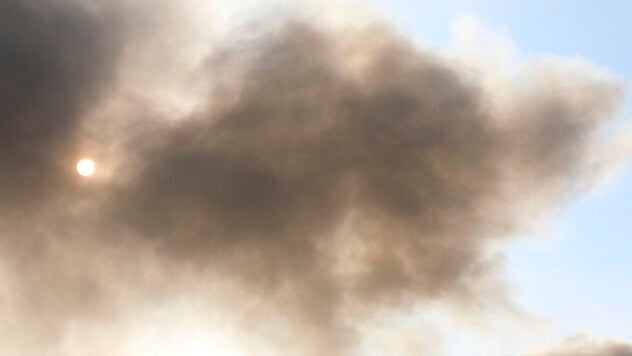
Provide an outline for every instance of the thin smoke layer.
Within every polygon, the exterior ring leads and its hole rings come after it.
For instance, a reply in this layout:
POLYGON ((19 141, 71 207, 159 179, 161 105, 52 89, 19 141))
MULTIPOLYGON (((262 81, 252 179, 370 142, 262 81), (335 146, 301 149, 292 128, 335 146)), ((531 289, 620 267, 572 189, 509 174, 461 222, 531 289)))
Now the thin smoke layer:
POLYGON ((533 353, 528 355, 535 356, 620 356, 628 356, 632 355, 632 344, 630 344, 620 340, 610 339, 599 339, 591 337, 587 335, 579 335, 566 340, 557 347, 542 351, 533 353))
MULTIPOLYGON (((117 153, 111 179, 90 185, 74 176, 72 170, 87 124, 110 96, 123 95, 115 86, 125 82, 124 51, 149 31, 134 31, 131 19, 139 8, 68 1, 61 2, 9 0, 0 4, 0 114, 1 225, 3 254, 2 278, 9 286, 0 301, 10 312, 1 325, 0 347, 13 354, 126 354, 117 341, 125 321, 134 319, 142 306, 195 292, 217 292, 208 280, 223 282, 240 298, 227 298, 226 311, 256 299, 253 324, 273 323, 285 330, 283 352, 295 355, 350 354, 358 342, 358 330, 372 315, 439 300, 468 305, 490 297, 479 288, 496 278, 497 265, 490 252, 500 242, 517 233, 583 187, 592 172, 591 152, 602 145, 597 134, 619 106, 622 87, 617 79, 586 66, 567 66, 565 62, 542 60, 525 66, 516 78, 507 80, 510 89, 501 102, 480 83, 480 77, 461 63, 418 48, 382 24, 345 30, 329 28, 300 17, 263 20, 263 26, 243 29, 212 50, 192 75, 207 89, 194 113, 181 116, 152 109, 160 103, 129 101, 121 119, 96 121, 103 127, 102 150, 117 153), (106 331, 85 335, 76 330, 89 327, 106 331)), ((504 299, 501 287, 492 298, 504 299)))

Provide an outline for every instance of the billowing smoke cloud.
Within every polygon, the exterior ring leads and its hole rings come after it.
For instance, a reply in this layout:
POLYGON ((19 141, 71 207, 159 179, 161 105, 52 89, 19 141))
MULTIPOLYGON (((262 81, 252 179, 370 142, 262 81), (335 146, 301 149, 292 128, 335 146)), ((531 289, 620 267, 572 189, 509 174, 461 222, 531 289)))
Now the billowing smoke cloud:
POLYGON ((623 341, 612 339, 598 339, 590 337, 586 335, 579 335, 568 339, 558 347, 543 351, 536 352, 528 355, 535 356, 628 356, 632 355, 632 345, 623 341))
POLYGON ((165 129, 155 144, 142 147, 137 166, 141 167, 114 199, 115 222, 157 242, 169 257, 217 265, 230 278, 239 278, 256 291, 264 291, 291 313, 292 322, 337 333, 341 315, 347 304, 359 308, 452 296, 468 298, 468 284, 487 271, 486 248, 488 244, 515 231, 529 214, 521 209, 523 202, 535 202, 542 210, 561 199, 581 174, 584 155, 593 141, 595 127, 613 110, 618 98, 618 87, 606 79, 557 72, 555 67, 536 68, 509 112, 495 111, 480 88, 456 67, 433 54, 420 52, 382 27, 355 34, 330 33, 303 23, 289 22, 275 33, 240 44, 208 60, 204 73, 211 81, 222 77, 221 86, 211 93, 206 109, 165 129))
POLYGON ((271 31, 246 29, 210 52, 192 76, 206 89, 195 112, 182 116, 152 110, 153 102, 127 104, 124 118, 102 122, 101 150, 116 153, 110 178, 89 185, 71 175, 85 126, 109 94, 105 90, 121 73, 119 56, 132 38, 124 32, 130 16, 89 2, 8 0, 0 4, 0 126, 0 170, 3 247, 21 246, 4 257, 6 284, 16 287, 0 300, 14 310, 2 325, 5 336, 0 346, 16 354, 105 354, 119 353, 114 340, 143 305, 190 292, 215 288, 210 281, 225 283, 230 305, 254 304, 254 324, 275 324, 287 332, 284 350, 297 355, 350 354, 363 321, 380 312, 438 300, 474 305, 497 267, 491 253, 499 242, 519 232, 581 187, 591 175, 590 153, 599 146, 598 131, 618 107, 621 91, 619 81, 586 65, 547 59, 523 66, 499 96, 480 83, 482 76, 459 62, 419 49, 382 24, 361 29, 333 30, 300 18, 269 22, 271 31), (105 331, 82 353, 75 329, 88 325, 105 331), (13 345, 10 335, 21 335, 13 345))

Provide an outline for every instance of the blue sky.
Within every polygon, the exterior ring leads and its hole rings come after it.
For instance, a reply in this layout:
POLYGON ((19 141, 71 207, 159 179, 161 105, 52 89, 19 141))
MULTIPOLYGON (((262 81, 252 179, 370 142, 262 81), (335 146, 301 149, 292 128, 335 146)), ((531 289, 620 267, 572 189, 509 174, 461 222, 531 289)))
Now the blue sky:
MULTIPOLYGON (((550 321, 559 335, 566 336, 581 332, 602 336, 632 339, 632 282, 632 218, 632 168, 627 164, 612 178, 587 195, 575 197, 556 214, 536 238, 525 239, 509 244, 507 251, 507 277, 517 288, 517 300, 528 310, 550 321)), ((485 27, 501 31, 510 36, 521 52, 529 55, 550 54, 565 56, 579 56, 620 76, 629 84, 632 79, 632 43, 630 39, 632 32, 629 16, 632 11, 632 1, 584 1, 575 0, 553 1, 512 1, 490 0, 468 1, 371 0, 400 30, 423 43, 438 47, 446 46, 450 39, 450 23, 461 16, 475 16, 485 27)), ((628 92, 625 106, 619 116, 615 129, 631 121, 630 96, 628 92)))

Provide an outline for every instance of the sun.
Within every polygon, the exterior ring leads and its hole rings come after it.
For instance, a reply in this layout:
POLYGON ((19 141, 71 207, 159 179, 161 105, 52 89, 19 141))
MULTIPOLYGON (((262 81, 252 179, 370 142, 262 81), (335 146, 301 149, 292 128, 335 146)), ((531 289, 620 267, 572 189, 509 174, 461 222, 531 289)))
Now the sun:
POLYGON ((96 167, 95 162, 90 159, 82 159, 76 164, 76 169, 79 175, 86 177, 92 176, 94 174, 96 167))

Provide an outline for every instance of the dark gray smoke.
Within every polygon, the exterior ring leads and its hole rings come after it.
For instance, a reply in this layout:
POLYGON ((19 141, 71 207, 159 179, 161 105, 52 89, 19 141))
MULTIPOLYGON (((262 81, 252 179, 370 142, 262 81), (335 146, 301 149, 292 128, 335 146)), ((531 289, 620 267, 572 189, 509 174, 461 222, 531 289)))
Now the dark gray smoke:
POLYGON ((528 355, 535 356, 632 356, 632 344, 627 343, 619 340, 611 339, 597 339, 583 335, 579 335, 568 339, 558 347, 543 351, 533 353, 528 355))
MULTIPOLYGON (((95 274, 71 281, 67 279, 59 261, 67 256, 60 248, 70 243, 68 238, 72 229, 72 210, 80 192, 79 181, 74 173, 74 164, 77 158, 81 127, 85 112, 96 103, 115 78, 118 58, 123 48, 124 23, 110 4, 99 5, 62 0, 8 0, 0 2, 0 244, 2 251, 0 274, 2 282, 0 335, 0 353, 9 355, 56 354, 55 346, 62 343, 67 329, 59 323, 77 313, 94 316, 97 310, 81 310, 83 301, 101 290, 102 281, 95 274)), ((82 269, 79 265, 70 267, 67 272, 82 269)))
MULTIPOLYGON (((274 24, 275 30, 238 37, 211 52, 195 75, 208 89, 197 111, 185 117, 164 117, 151 109, 152 103, 134 104, 115 123, 103 121, 103 151, 115 147, 120 164, 111 170, 115 178, 91 186, 72 175, 81 135, 101 101, 120 72, 119 56, 131 37, 120 30, 129 24, 117 5, 114 11, 88 3, 10 0, 0 3, 0 209, 7 217, 1 227, 3 249, 20 241, 15 253, 4 256, 7 279, 18 288, 2 303, 15 309, 4 328, 6 335, 21 335, 18 347, 3 339, 1 345, 16 354, 72 354, 79 352, 67 335, 75 324, 109 329, 136 314, 140 306, 190 292, 179 281, 195 279, 200 290, 212 279, 238 286, 244 297, 227 303, 235 307, 257 299, 255 324, 266 322, 267 311, 280 318, 289 335, 285 351, 297 355, 348 354, 362 321, 381 311, 437 300, 477 303, 479 284, 495 272, 490 252, 499 242, 517 233, 579 189, 591 175, 588 157, 598 144, 598 130, 617 108, 621 94, 619 83, 608 76, 568 69, 547 61, 529 66, 500 103, 463 64, 417 48, 382 25, 348 32, 327 29, 299 19, 274 24)), ((87 352, 92 355, 125 353, 114 347, 115 331, 87 352)))
POLYGON ((111 15, 107 7, 97 8, 68 1, 29 0, 23 1, 8 0, 0 4, 0 133, 0 194, 3 203, 2 211, 9 207, 13 210, 50 200, 54 196, 66 193, 67 182, 74 179, 72 164, 76 154, 77 131, 81 123, 80 114, 98 98, 104 87, 111 81, 121 47, 121 23, 111 15))

